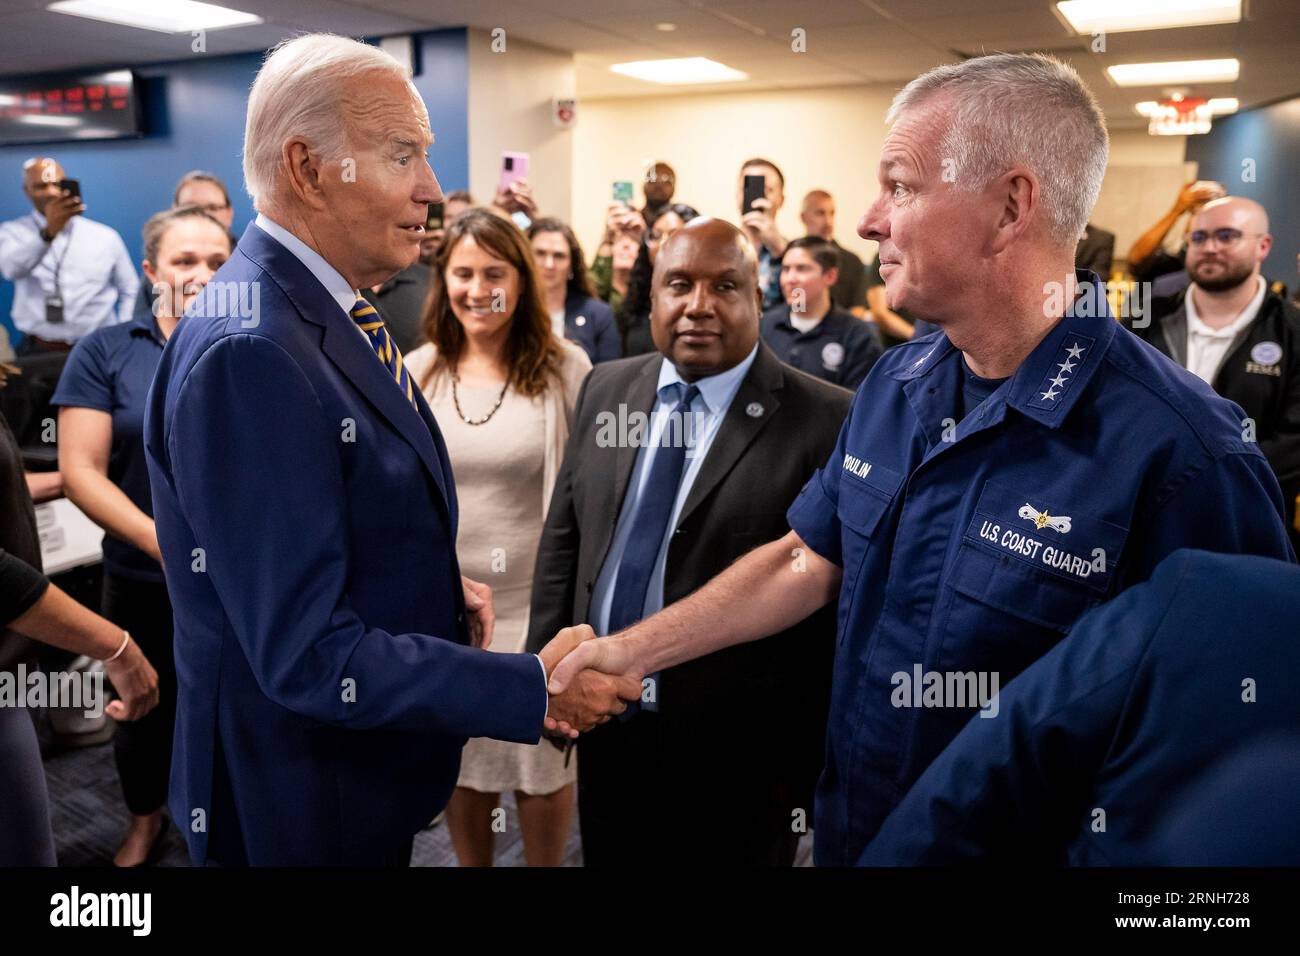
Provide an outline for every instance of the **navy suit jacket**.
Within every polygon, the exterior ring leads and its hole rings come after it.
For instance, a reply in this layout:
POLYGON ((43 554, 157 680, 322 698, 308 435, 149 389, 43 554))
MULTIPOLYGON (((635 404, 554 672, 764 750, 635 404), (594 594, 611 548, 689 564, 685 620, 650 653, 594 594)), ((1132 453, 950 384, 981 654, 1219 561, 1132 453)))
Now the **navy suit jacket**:
POLYGON ((175 650, 179 692, 169 806, 196 863, 357 864, 390 862, 405 842, 443 808, 457 780, 461 747, 470 735, 537 743, 546 706, 543 672, 533 655, 492 653, 469 647, 455 543, 457 514, 452 472, 438 427, 417 389, 415 410, 348 315, 295 256, 256 225, 249 225, 230 259, 193 303, 164 350, 146 409, 145 436, 157 529, 175 620, 175 650))
POLYGON ((1180 549, 1164 560, 1150 579, 1081 617, 1066 638, 1002 689, 996 717, 975 716, 926 770, 884 823, 859 860, 868 866, 985 863, 1039 865, 1300 865, 1300 820, 1296 812, 1296 757, 1300 752, 1300 661, 1295 622, 1300 616, 1300 566, 1264 557, 1180 549))
POLYGON ((565 300, 565 337, 583 348, 593 364, 620 358, 622 353, 619 332, 610 307, 598 299, 571 294, 565 300))

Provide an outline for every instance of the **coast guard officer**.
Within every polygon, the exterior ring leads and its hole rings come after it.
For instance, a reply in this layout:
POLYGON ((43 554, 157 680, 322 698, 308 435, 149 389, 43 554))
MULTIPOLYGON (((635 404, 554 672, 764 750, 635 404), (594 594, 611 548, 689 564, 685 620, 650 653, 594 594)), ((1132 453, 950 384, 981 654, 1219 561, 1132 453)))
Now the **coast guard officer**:
POLYGON ((556 667, 549 685, 554 692, 581 666, 629 674, 652 672, 789 626, 826 602, 838 599, 838 634, 825 764, 815 804, 815 859, 819 865, 852 864, 910 785, 969 719, 980 702, 925 695, 919 708, 895 694, 899 674, 996 675, 1003 685, 1049 650, 1085 611, 1148 577, 1161 559, 1182 546, 1295 560, 1286 537, 1279 486, 1255 443, 1243 440, 1240 409, 1115 324, 1096 276, 1073 269, 1073 256, 1106 167, 1108 144, 1101 111, 1075 71, 1048 56, 992 55, 938 68, 914 80, 895 98, 878 174, 882 191, 859 225, 860 236, 878 241, 890 306, 925 315, 943 330, 888 351, 862 383, 829 463, 811 479, 788 513, 791 533, 750 553, 694 594, 618 635, 580 645, 556 667))

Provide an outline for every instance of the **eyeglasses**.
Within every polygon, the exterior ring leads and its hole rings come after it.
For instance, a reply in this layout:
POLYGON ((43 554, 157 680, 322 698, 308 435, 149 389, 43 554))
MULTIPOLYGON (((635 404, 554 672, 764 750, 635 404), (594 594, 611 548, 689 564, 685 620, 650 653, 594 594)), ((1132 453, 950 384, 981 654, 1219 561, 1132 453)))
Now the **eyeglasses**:
POLYGON ((1259 235, 1255 233, 1244 233, 1240 230, 1232 228, 1221 228, 1210 232, 1203 230, 1194 230, 1188 236, 1189 243, 1194 246, 1202 246, 1212 238, 1219 246, 1230 246, 1238 242, 1246 235, 1259 235))
POLYGON ((199 207, 210 214, 220 212, 230 208, 230 203, 225 203, 223 204, 204 204, 199 207))

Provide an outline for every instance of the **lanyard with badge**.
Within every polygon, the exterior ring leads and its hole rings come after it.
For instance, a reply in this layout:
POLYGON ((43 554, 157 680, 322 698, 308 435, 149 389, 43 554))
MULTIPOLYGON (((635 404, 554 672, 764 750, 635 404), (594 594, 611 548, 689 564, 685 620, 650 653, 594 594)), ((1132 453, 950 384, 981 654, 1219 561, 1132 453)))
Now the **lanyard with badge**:
MULTIPOLYGON (((71 245, 71 231, 73 227, 73 220, 69 220, 62 231, 66 236, 66 241, 62 251, 54 262, 53 271, 53 292, 45 297, 45 318, 47 323, 54 324, 64 323, 64 302, 59 285, 59 279, 61 267, 71 245)), ((58 237, 57 234, 51 242, 51 248, 58 237)))

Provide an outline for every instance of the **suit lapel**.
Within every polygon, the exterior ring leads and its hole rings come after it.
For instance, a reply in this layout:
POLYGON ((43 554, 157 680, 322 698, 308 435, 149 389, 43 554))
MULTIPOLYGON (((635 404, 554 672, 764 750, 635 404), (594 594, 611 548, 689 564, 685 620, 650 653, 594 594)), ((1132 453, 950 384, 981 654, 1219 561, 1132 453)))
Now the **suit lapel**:
MULTIPOLYGON (((331 298, 334 312, 325 323, 322 347, 325 354, 415 450, 436 484, 445 502, 448 498, 448 489, 429 425, 406 398, 386 367, 381 363, 368 342, 359 335, 350 318, 342 315, 331 298)), ((423 404, 423 397, 417 394, 416 401, 423 404)))
POLYGON ((679 527, 726 476, 781 406, 777 397, 783 378, 778 362, 765 345, 760 344, 759 350, 749 371, 741 383, 715 436, 704 461, 693 483, 678 519, 679 527))
POLYGON ((418 392, 415 399, 423 411, 413 408, 385 366, 380 362, 365 337, 305 265, 287 249, 254 224, 250 224, 239 242, 238 249, 276 282, 298 311, 302 319, 323 329, 322 351, 329 359, 416 452, 439 490, 449 517, 452 512, 447 481, 434 437, 436 424, 418 392))

